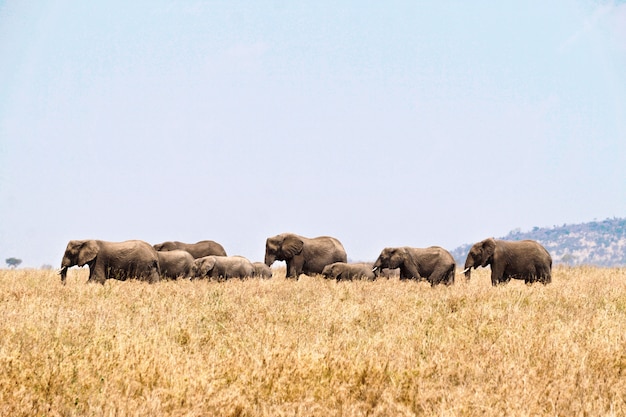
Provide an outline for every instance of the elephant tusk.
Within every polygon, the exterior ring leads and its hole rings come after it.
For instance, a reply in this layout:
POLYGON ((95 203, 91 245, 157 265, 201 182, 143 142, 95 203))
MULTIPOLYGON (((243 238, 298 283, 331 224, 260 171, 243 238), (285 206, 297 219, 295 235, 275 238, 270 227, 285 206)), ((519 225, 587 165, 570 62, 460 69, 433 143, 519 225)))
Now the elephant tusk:
POLYGON ((378 268, 376 265, 374 268, 373 266, 372 272, 376 272, 376 271, 378 268))
POLYGON ((471 268, 472 267, 468 267, 461 272, 464 274, 470 270, 471 268))

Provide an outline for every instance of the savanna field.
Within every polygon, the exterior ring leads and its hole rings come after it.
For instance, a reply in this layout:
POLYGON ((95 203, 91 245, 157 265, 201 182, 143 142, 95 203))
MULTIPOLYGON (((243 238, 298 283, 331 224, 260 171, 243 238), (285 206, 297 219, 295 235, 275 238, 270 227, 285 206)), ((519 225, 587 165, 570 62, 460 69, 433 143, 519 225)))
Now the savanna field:
POLYGON ((426 283, 391 280, 338 282, 303 276, 297 281, 284 279, 284 270, 271 280, 175 281, 155 283, 107 281, 106 285, 86 284, 88 269, 71 269, 65 287, 53 270, 0 270, 0 415, 7 416, 409 416, 417 415, 456 416, 626 416, 626 268, 554 268, 552 284, 527 286, 517 280, 496 288, 491 287, 488 268, 474 271, 468 284, 458 272, 455 286, 432 288, 426 283))

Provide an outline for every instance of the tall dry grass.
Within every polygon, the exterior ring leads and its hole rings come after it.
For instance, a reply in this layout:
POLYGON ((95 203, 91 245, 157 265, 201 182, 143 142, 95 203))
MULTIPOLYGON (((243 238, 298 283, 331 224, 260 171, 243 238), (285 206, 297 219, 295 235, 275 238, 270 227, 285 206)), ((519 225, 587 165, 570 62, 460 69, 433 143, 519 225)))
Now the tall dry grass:
POLYGON ((626 415, 626 269, 556 268, 551 285, 524 286, 520 281, 492 289, 487 269, 475 272, 470 283, 460 282, 449 288, 396 280, 338 282, 303 276, 298 282, 279 277, 270 280, 163 282, 152 285, 134 281, 86 285, 87 270, 71 270, 65 287, 51 271, 0 271, 0 416, 66 415, 278 416, 503 415, 529 416, 626 415))

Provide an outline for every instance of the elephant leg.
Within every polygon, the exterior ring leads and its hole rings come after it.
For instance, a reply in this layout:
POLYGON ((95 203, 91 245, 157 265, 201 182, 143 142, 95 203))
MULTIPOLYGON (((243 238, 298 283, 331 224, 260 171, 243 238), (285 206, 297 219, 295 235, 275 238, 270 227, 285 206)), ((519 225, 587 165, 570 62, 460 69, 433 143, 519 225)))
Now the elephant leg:
POLYGON ((89 275, 88 282, 94 282, 99 283, 104 285, 104 284, 106 280, 107 276, 105 268, 96 264, 89 264, 90 273, 89 275))
MULTIPOLYGON (((430 276, 428 280, 431 284, 431 286, 434 286, 444 282, 444 281, 447 277, 448 269, 450 269, 445 266, 441 266, 436 268, 430 276)), ((447 286, 448 285, 450 284, 446 282, 447 286)))
MULTIPOLYGON (((506 284, 510 282, 512 278, 516 278, 516 275, 511 273, 507 271, 504 271, 499 274, 498 284, 501 285, 506 284)), ((523 277, 519 277, 520 279, 523 277)))
POLYGON ((434 285, 440 284, 444 284, 448 286, 454 283, 454 271, 455 265, 451 266, 444 266, 436 270, 435 273, 436 280, 433 280, 432 283, 434 285))
POLYGON ((161 279, 161 277, 157 269, 153 268, 150 272, 149 278, 148 279, 150 283, 154 283, 160 281, 161 279))
POLYGON ((89 268, 89 276, 87 282, 96 282, 96 279, 95 274, 93 268, 89 268))
POLYGON ((430 286, 435 286, 439 284, 441 280, 441 274, 437 271, 433 271, 433 272, 427 279, 427 281, 432 285, 430 286))
POLYGON ((422 280, 423 278, 419 273, 419 271, 414 267, 408 267, 405 263, 404 265, 400 267, 400 280, 414 279, 418 281, 422 280))
POLYGON ((304 262, 304 260, 299 258, 292 258, 288 264, 287 267, 287 277, 292 277, 297 279, 300 274, 302 273, 304 262))
POLYGON ((491 279, 492 286, 497 286, 499 283, 499 279, 493 271, 492 270, 491 279))
POLYGON ((491 275, 491 280, 492 286, 496 286, 501 282, 505 282, 504 279, 504 268, 492 265, 491 266, 492 270, 491 275))
POLYGON ((548 272, 543 276, 542 283, 545 285, 551 283, 551 272, 548 272))
POLYGON ((455 273, 456 265, 452 265, 447 271, 445 277, 444 275, 445 282, 443 283, 448 286, 454 284, 455 280, 455 273))
POLYGON ((287 264, 286 278, 297 278, 298 274, 296 273, 296 269, 294 265, 293 266, 293 261, 288 261, 287 264))
POLYGON ((551 282, 551 271, 550 269, 543 266, 541 266, 537 268, 538 272, 538 276, 537 278, 541 283, 545 285, 551 282))

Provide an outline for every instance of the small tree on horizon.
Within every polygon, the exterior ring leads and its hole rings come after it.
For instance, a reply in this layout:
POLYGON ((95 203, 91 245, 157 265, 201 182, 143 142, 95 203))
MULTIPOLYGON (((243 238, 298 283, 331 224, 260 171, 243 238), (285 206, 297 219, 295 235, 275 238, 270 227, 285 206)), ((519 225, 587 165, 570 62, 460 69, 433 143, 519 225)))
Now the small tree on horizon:
POLYGON ((14 257, 9 258, 5 259, 6 264, 11 268, 14 269, 22 263, 22 260, 14 257))

